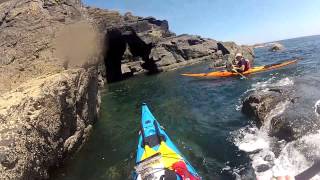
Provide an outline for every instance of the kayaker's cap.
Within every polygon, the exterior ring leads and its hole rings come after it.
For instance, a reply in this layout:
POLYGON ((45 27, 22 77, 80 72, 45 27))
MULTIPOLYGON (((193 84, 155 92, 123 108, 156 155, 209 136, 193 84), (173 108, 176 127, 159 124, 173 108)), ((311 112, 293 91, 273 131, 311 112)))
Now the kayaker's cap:
POLYGON ((241 53, 237 53, 235 57, 237 58, 238 57, 242 57, 242 54, 241 53))

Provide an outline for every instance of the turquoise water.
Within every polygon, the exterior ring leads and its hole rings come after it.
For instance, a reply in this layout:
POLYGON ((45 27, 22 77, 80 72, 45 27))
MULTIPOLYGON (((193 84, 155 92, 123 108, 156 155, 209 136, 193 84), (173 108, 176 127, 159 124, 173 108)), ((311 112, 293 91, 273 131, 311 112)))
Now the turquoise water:
POLYGON ((231 133, 249 124, 250 120, 239 111, 239 106, 245 92, 258 82, 265 81, 271 78, 280 79, 286 77, 300 77, 318 73, 319 62, 316 55, 320 48, 320 36, 282 41, 286 48, 285 52, 271 53, 264 49, 257 49, 255 65, 268 64, 296 56, 306 58, 295 65, 274 71, 251 75, 247 81, 238 77, 219 79, 197 79, 180 76, 181 73, 190 72, 208 72, 208 62, 153 76, 139 76, 120 82, 108 85, 104 91, 102 101, 101 118, 95 125, 92 135, 89 141, 78 154, 56 173, 54 179, 72 180, 93 179, 100 180, 129 179, 133 169, 140 119, 140 106, 142 102, 146 102, 160 123, 166 130, 181 151, 205 179, 235 179, 235 174, 244 175, 248 179, 253 179, 249 158, 247 154, 238 150, 233 141, 231 133), (233 171, 228 171, 229 166, 233 171))

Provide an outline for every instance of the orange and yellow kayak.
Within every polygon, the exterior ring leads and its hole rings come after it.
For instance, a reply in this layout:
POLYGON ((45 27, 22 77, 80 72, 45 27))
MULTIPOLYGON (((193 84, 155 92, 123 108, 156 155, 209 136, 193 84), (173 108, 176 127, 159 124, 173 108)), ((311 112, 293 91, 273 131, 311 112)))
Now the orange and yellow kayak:
MULTIPOLYGON (((288 60, 280 63, 270 64, 271 65, 257 66, 252 68, 247 71, 242 73, 244 75, 257 73, 275 69, 290 65, 296 63, 298 59, 291 59, 293 60, 288 60)), ((224 70, 222 71, 217 71, 206 73, 188 73, 182 74, 183 76, 196 77, 225 77, 238 76, 239 74, 234 72, 226 71, 228 70, 224 70)))

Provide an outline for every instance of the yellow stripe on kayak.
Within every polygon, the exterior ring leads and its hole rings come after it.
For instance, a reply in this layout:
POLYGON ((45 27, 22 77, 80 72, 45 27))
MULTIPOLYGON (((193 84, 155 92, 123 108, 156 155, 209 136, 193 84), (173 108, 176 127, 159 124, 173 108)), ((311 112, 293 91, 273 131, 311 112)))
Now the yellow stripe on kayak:
POLYGON ((164 141, 162 141, 158 150, 156 151, 147 145, 144 148, 144 152, 142 156, 141 161, 142 161, 158 153, 162 154, 161 155, 161 159, 160 160, 164 167, 167 168, 171 169, 172 165, 177 162, 183 160, 183 158, 169 147, 167 145, 164 141))
POLYGON ((156 154, 157 152, 151 148, 147 145, 145 145, 144 150, 144 152, 142 156, 141 161, 142 161, 156 154))
POLYGON ((175 163, 179 161, 183 160, 183 159, 180 155, 176 153, 169 147, 167 145, 165 142, 161 142, 161 143, 159 150, 160 154, 161 152, 162 157, 161 161, 163 162, 164 166, 165 167, 171 169, 171 166, 175 163))

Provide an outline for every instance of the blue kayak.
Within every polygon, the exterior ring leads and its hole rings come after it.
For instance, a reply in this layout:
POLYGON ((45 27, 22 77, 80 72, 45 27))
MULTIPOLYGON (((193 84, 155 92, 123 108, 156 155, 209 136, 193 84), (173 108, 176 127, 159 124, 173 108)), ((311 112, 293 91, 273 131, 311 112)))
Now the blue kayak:
POLYGON ((144 103, 142 106, 142 111, 141 130, 139 136, 139 140, 137 150, 136 163, 134 176, 134 180, 201 180, 201 178, 196 171, 181 153, 177 148, 149 110, 148 106, 144 103))

